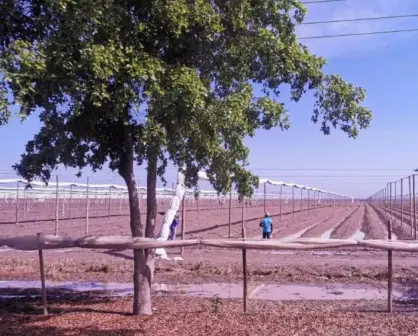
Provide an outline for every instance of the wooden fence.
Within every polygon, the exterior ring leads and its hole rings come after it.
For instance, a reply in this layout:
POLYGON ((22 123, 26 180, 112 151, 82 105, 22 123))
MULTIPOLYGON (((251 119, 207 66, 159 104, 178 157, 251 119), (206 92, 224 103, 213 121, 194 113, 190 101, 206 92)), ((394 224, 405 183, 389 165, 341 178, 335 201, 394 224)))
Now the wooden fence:
POLYGON ((392 312, 392 294, 393 274, 392 251, 418 252, 418 241, 391 241, 391 226, 389 221, 388 226, 388 240, 363 240, 359 241, 346 239, 332 239, 302 238, 291 240, 282 239, 272 240, 248 239, 244 238, 236 239, 194 239, 174 241, 159 241, 149 238, 145 238, 125 236, 90 236, 79 238, 38 234, 37 235, 0 238, 0 247, 5 246, 17 250, 39 250, 40 271, 42 288, 42 298, 44 313, 47 314, 47 301, 44 270, 43 250, 70 248, 111 249, 150 249, 175 247, 204 246, 233 249, 239 249, 243 251, 244 311, 247 311, 248 302, 247 291, 247 279, 246 250, 250 249, 267 250, 293 250, 334 249, 351 247, 368 248, 388 251, 388 311, 392 312))

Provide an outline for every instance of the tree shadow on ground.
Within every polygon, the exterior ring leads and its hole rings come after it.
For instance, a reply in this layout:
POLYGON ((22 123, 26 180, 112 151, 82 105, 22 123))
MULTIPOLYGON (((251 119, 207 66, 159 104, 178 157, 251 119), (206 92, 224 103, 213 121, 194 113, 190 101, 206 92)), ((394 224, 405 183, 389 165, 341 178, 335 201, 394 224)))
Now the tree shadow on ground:
MULTIPOLYGON (((52 313, 57 314, 70 311, 67 309, 60 309, 59 305, 75 304, 83 308, 76 308, 80 311, 84 310, 84 306, 90 306, 96 304, 102 304, 111 303, 122 298, 115 296, 111 297, 108 291, 102 291, 98 290, 82 292, 69 289, 47 289, 47 294, 48 310, 52 313)), ((0 320, 3 315, 16 314, 38 315, 43 313, 41 290, 37 288, 20 288, 18 289, 0 289, 0 320)), ((97 311, 95 312, 108 313, 118 313, 110 310, 97 311)), ((85 311, 95 311, 87 307, 85 311)))

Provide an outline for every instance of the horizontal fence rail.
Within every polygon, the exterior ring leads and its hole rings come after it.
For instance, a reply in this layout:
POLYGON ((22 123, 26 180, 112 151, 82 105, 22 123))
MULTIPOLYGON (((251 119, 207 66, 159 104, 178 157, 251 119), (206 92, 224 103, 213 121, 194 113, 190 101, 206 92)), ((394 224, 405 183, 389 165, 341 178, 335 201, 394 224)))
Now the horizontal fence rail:
POLYGON ((299 250, 322 249, 350 247, 357 247, 396 251, 413 252, 418 252, 418 241, 406 240, 408 241, 370 240, 331 239, 309 238, 300 238, 292 240, 270 239, 272 240, 249 239, 245 238, 237 239, 195 239, 172 241, 162 241, 149 238, 145 238, 125 236, 91 236, 79 238, 75 238, 66 236, 42 235, 30 235, 28 236, 21 236, 4 238, 0 238, 0 247, 5 246, 17 250, 43 250, 73 248, 106 249, 151 249, 177 247, 202 246, 206 246, 222 248, 274 250, 299 250))

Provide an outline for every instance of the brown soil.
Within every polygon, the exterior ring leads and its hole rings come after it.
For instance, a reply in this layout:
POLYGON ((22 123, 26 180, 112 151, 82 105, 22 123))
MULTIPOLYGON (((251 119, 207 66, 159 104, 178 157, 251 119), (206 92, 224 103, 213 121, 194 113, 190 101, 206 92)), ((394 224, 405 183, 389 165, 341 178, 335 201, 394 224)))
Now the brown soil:
POLYGON ((414 335, 418 333, 416 306, 395 304, 395 310, 403 309, 403 313, 388 314, 384 312, 386 306, 385 302, 373 301, 293 302, 249 301, 249 309, 247 313, 242 312, 242 300, 232 300, 184 298, 168 296, 155 296, 153 304, 155 315, 147 317, 136 317, 129 314, 132 304, 131 299, 122 299, 114 300, 92 297, 82 297, 61 298, 50 302, 50 316, 40 316, 40 306, 32 300, 23 300, 11 302, 0 302, 0 331, 2 336, 11 335, 90 335, 94 336, 115 335, 131 336, 136 335, 192 335, 196 336, 201 335, 318 335, 414 335))

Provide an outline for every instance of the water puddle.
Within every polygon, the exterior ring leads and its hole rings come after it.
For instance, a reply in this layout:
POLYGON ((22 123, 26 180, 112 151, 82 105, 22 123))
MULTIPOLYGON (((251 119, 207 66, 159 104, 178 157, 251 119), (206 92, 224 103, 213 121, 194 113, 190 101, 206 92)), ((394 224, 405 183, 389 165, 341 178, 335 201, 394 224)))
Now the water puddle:
POLYGON ((315 255, 319 255, 332 256, 337 255, 335 256, 342 255, 350 255, 350 253, 335 251, 320 251, 316 252, 313 252, 310 254, 315 255))
POLYGON ((333 229, 329 229, 331 230, 328 230, 322 234, 320 238, 323 239, 330 239, 331 237, 331 235, 333 231, 333 229))
MULTIPOLYGON (((331 285, 315 286, 296 284, 288 284, 284 285, 274 284, 266 284, 249 290, 249 294, 252 299, 267 300, 372 300, 386 299, 387 295, 386 290, 368 285, 355 285, 335 284, 331 285)), ((241 284, 223 283, 189 284, 161 284, 153 284, 153 290, 156 292, 162 292, 182 296, 200 297, 211 298, 217 296, 223 299, 233 299, 242 297, 243 288, 241 284)), ((55 283, 51 282, 47 283, 47 290, 62 290, 64 295, 66 291, 80 292, 93 291, 105 292, 107 296, 131 296, 133 292, 132 284, 128 283, 94 283, 90 282, 82 283, 71 282, 55 283)), ((39 296, 40 281, 0 281, 0 298, 11 298, 33 296, 39 296), (28 295, 20 295, 19 291, 25 291, 28 295), (29 293, 29 289, 39 291, 35 293, 29 293)), ((393 296, 402 299, 407 292, 403 293, 395 290, 393 296)))
POLYGON ((280 238, 281 241, 294 240, 301 237, 304 233, 313 227, 317 225, 317 223, 308 227, 293 234, 280 238))
MULTIPOLYGON (((38 251, 36 250, 31 250, 27 251, 23 250, 18 250, 7 248, 0 248, 0 253, 8 252, 19 253, 38 253, 38 251)), ((63 249, 54 249, 48 250, 48 253, 52 252, 55 253, 62 253, 78 251, 81 249, 73 248, 65 248, 63 249)))
POLYGON ((366 234, 363 231, 359 230, 350 237, 347 239, 354 240, 358 240, 356 241, 363 240, 364 240, 366 234))

